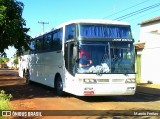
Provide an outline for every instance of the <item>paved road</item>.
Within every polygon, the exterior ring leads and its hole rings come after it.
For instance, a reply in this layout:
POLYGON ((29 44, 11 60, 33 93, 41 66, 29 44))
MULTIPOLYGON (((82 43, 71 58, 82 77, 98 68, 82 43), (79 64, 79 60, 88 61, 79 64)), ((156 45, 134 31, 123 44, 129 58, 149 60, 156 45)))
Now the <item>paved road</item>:
MULTIPOLYGON (((125 115, 125 113, 129 113, 129 110, 136 110, 141 110, 140 114, 144 112, 146 110, 160 110, 160 97, 148 95, 140 93, 137 93, 133 96, 106 96, 86 97, 80 97, 68 94, 63 97, 56 97, 54 89, 45 86, 32 82, 31 84, 27 85, 25 84, 23 79, 17 76, 17 71, 9 70, 0 70, 0 89, 12 94, 13 98, 11 102, 13 105, 14 109, 19 110, 105 110, 105 111, 109 110, 113 110, 115 114, 119 111, 115 111, 116 110, 128 110, 128 111, 124 112, 125 115)), ((99 119, 107 116, 103 114, 95 117, 99 119)), ((145 117, 150 118, 158 118, 158 116, 148 116, 148 115, 145 117)), ((92 118, 92 117, 88 115, 84 118, 92 118)), ((144 118, 139 116, 138 116, 138 118, 144 118)), ((70 118, 75 118, 73 117, 67 117, 70 118)), ((89 111, 87 112, 90 113, 89 111)))

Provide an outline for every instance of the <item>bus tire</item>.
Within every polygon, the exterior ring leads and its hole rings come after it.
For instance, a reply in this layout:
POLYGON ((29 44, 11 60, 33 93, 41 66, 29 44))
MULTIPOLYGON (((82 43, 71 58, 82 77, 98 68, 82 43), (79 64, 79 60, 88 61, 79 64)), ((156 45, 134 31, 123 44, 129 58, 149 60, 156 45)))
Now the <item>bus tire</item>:
POLYGON ((55 83, 57 84, 55 84, 56 94, 58 96, 63 96, 63 85, 62 80, 60 76, 58 76, 55 83))
POLYGON ((25 68, 23 71, 23 78, 25 78, 25 68))
POLYGON ((29 84, 30 76, 29 70, 28 69, 25 73, 24 77, 25 79, 25 83, 28 84, 29 84))

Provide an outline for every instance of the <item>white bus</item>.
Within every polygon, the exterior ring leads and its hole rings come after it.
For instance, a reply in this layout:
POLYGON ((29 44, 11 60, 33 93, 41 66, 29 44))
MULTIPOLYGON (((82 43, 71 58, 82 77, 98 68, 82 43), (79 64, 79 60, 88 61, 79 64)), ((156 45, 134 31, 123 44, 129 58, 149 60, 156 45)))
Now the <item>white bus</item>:
POLYGON ((32 39, 31 44, 31 50, 25 55, 21 57, 22 61, 21 67, 19 71, 20 76, 25 76, 27 82, 30 80, 36 82, 55 88, 57 95, 61 95, 65 92, 80 96, 91 96, 114 95, 134 95, 135 91, 136 91, 135 66, 134 48, 133 43, 134 41, 131 34, 131 29, 129 24, 124 22, 104 20, 95 20, 74 20, 60 25, 56 27, 49 32, 32 39), (86 66, 82 67, 82 62, 85 62, 86 66), (82 56, 85 56, 85 60, 81 60, 82 56))

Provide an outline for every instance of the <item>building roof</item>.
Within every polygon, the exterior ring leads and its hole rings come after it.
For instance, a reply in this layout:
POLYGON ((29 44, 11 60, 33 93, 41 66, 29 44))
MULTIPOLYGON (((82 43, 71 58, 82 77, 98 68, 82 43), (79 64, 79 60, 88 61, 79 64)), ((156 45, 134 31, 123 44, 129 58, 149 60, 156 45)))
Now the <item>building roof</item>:
POLYGON ((155 22, 160 21, 160 16, 157 16, 157 17, 144 21, 141 23, 139 24, 142 25, 143 25, 155 22))
POLYGON ((145 45, 145 43, 143 42, 136 42, 138 43, 134 43, 135 49, 140 50, 144 49, 145 45))

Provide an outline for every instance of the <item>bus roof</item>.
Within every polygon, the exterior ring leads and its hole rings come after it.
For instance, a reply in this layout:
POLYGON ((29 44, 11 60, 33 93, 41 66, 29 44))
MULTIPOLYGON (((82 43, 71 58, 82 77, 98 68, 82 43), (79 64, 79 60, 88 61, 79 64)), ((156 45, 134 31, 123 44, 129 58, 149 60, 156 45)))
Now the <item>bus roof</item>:
POLYGON ((92 23, 95 24, 93 23, 97 24, 95 23, 100 24, 107 24, 120 25, 130 25, 126 22, 117 21, 111 20, 97 19, 81 19, 77 20, 72 20, 61 24, 54 28, 53 30, 56 29, 63 27, 63 26, 75 23, 92 23))
POLYGON ((121 25, 130 25, 126 22, 124 22, 112 20, 97 19, 81 19, 77 20, 73 20, 66 22, 63 23, 53 28, 49 31, 45 32, 42 33, 35 37, 38 37, 50 32, 65 26, 70 24, 74 24, 75 22, 75 24, 82 23, 89 23, 93 24, 91 23, 96 24, 106 24, 121 25))

